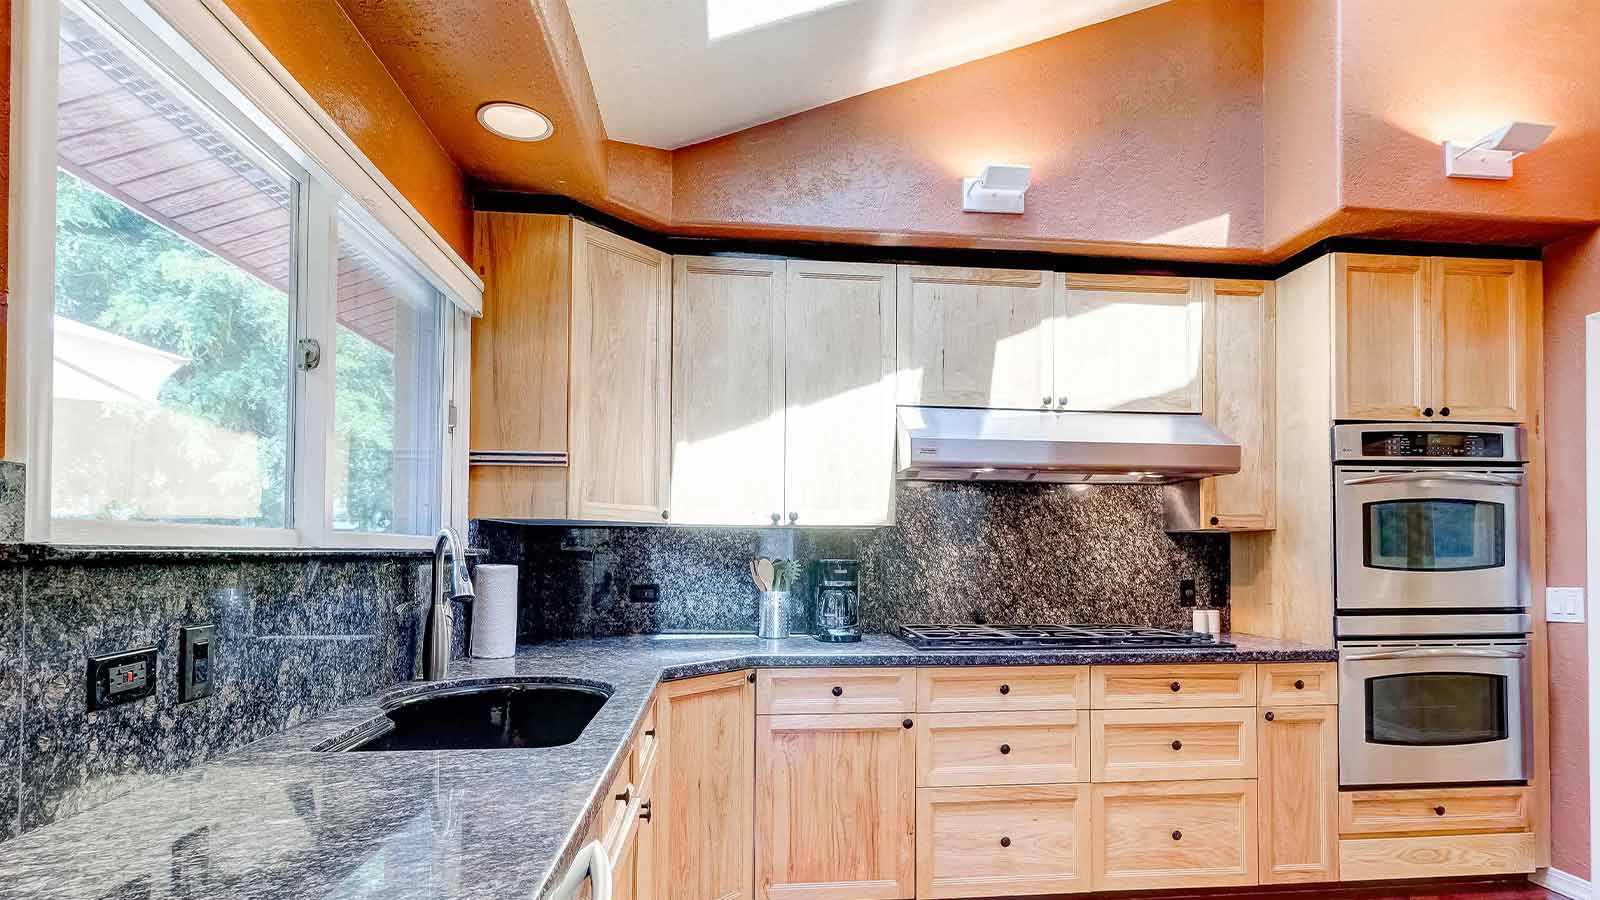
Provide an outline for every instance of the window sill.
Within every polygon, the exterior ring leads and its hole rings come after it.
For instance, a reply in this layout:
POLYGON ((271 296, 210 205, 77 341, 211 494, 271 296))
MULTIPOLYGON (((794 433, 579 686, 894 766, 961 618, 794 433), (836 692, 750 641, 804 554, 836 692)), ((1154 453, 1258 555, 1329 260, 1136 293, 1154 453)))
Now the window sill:
MULTIPOLYGON (((433 550, 416 548, 317 548, 275 547, 199 547, 25 543, 0 544, 0 564, 55 563, 91 564, 96 563, 120 564, 204 562, 224 560, 345 559, 363 559, 380 558, 426 560, 432 558, 433 550)), ((481 558, 487 551, 469 547, 465 552, 469 558, 481 558)))

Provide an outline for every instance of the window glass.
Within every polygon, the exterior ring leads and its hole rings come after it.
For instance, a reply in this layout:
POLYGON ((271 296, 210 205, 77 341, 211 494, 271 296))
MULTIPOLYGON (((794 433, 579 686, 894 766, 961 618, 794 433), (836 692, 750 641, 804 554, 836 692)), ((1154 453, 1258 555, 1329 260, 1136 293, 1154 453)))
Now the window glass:
POLYGON ((295 181, 249 150, 247 143, 140 55, 127 51, 107 25, 63 8, 60 29, 57 207, 51 480, 52 514, 58 518, 280 527, 289 525, 290 367, 295 181))
POLYGON ((430 535, 440 524, 444 375, 444 310, 442 294, 349 216, 341 213, 338 230, 334 427, 329 480, 333 527, 338 530, 430 535))

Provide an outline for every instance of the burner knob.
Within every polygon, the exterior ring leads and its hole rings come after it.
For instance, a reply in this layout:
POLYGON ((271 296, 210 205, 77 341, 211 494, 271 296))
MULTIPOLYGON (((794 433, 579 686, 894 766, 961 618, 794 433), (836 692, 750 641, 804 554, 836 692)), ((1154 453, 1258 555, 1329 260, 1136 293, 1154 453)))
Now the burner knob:
POLYGON ((1181 683, 1177 681, 1172 681, 1169 686, 1172 692, 1179 692, 1181 689, 1181 683))
POLYGON ((1000 753, 1003 755, 1007 755, 1011 752, 1011 748, 1009 744, 1002 744, 999 748, 1000 753))
POLYGON ((999 693, 1002 695, 1008 695, 1011 689, 1009 684, 1001 684, 999 687, 999 693))
POLYGON ((1174 751, 1178 751, 1182 749, 1182 744, 1181 740, 1175 740, 1171 742, 1171 746, 1174 751))
POLYGON ((840 697, 844 693, 842 686, 834 686, 831 690, 832 695, 835 697, 840 697))

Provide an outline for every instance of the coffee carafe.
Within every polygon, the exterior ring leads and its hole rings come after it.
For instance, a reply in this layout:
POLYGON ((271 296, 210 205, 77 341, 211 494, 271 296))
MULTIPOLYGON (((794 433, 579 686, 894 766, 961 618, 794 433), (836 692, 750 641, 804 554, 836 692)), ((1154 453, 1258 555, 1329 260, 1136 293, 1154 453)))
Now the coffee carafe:
POLYGON ((857 560, 824 559, 813 562, 812 581, 815 590, 813 607, 816 618, 816 639, 826 642, 854 642, 860 640, 859 615, 859 564, 857 560))

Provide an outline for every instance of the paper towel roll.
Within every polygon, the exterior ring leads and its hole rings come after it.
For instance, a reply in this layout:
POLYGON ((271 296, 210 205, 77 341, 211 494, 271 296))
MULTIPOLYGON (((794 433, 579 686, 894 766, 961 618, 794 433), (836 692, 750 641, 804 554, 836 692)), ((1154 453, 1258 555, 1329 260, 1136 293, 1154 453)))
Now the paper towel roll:
POLYGON ((518 568, 513 565, 491 564, 480 564, 472 570, 476 596, 473 602, 470 642, 470 655, 477 658, 506 658, 514 655, 517 628, 518 568))

